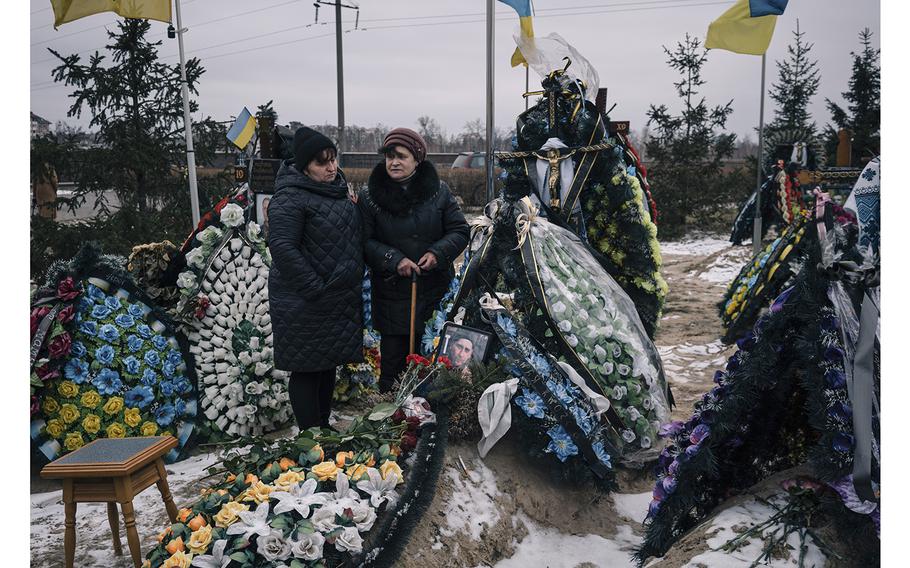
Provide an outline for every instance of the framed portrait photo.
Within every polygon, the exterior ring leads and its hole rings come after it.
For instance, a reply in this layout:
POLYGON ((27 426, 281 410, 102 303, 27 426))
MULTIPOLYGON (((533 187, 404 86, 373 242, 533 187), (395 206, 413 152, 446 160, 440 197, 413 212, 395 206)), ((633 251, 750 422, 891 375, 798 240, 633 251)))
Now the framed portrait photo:
POLYGON ((477 363, 483 362, 490 348, 493 337, 492 333, 486 332, 473 328, 456 324, 452 322, 446 322, 440 334, 440 339, 437 351, 437 357, 446 356, 455 368, 466 368, 471 361, 477 363))
POLYGON ((256 220, 262 228, 262 237, 267 240, 269 232, 268 217, 268 206, 273 195, 271 194, 255 194, 256 198, 256 220))

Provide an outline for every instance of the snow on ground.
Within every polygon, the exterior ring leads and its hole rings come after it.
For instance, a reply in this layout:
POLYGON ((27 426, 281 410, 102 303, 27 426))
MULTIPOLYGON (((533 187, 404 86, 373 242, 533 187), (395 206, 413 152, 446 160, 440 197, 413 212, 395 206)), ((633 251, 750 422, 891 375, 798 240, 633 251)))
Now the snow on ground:
POLYGON ((556 568, 573 568, 580 564, 609 568, 631 567, 635 566, 631 557, 632 549, 641 542, 628 525, 618 525, 616 534, 609 539, 590 534, 581 535, 567 534, 555 529, 541 526, 520 512, 516 517, 527 529, 528 535, 518 544, 512 557, 497 562, 493 568, 526 568, 530 566, 556 568))
POLYGON ((453 489, 446 516, 447 528, 441 526, 440 533, 445 536, 451 536, 459 532, 469 533, 473 540, 480 540, 485 529, 495 526, 499 521, 500 515, 495 498, 500 495, 493 472, 478 460, 473 460, 472 469, 468 469, 467 480, 461 470, 451 467, 446 469, 445 474, 451 482, 453 489))
POLYGON ((665 374, 672 384, 688 383, 694 380, 698 380, 706 369, 719 368, 723 366, 729 355, 727 351, 731 348, 725 345, 718 339, 706 344, 695 344, 688 342, 679 345, 657 346, 661 358, 665 374))
POLYGON ((660 249, 662 254, 681 255, 706 256, 714 254, 724 249, 732 246, 729 240, 716 237, 717 236, 696 236, 692 237, 687 237, 679 241, 660 242, 660 249))
MULTIPOLYGON (((728 552, 719 550, 726 542, 742 533, 750 527, 771 517, 776 512, 768 505, 752 499, 724 510, 715 517, 706 532, 709 537, 706 542, 711 549, 692 558, 683 568, 699 568, 705 566, 713 568, 731 568, 748 567, 761 555, 764 543, 757 538, 749 538, 744 545, 736 550, 728 552)), ((798 566, 800 544, 798 535, 792 532, 787 539, 788 556, 784 558, 774 557, 770 565, 776 568, 792 566, 798 566)), ((825 556, 809 537, 803 567, 808 568, 823 568, 826 564, 825 556)))
POLYGON ((611 495, 614 503, 614 508, 621 516, 639 523, 645 519, 652 496, 652 492, 646 492, 635 494, 615 493, 611 495))

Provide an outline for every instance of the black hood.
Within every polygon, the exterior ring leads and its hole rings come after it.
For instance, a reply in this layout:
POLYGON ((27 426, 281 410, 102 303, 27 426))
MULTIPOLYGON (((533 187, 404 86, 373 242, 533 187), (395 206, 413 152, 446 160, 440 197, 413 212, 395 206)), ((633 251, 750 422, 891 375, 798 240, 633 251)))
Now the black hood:
POLYGON ((319 195, 331 198, 340 199, 348 197, 348 189, 346 180, 341 170, 333 181, 328 183, 316 182, 298 170, 292 160, 284 160, 276 176, 275 191, 286 188, 297 189, 303 189, 319 195))
POLYGON ((374 167, 368 182, 369 192, 372 199, 379 207, 395 215, 401 216, 406 215, 417 205, 434 197, 440 188, 440 180, 435 167, 428 159, 417 165, 414 175, 409 182, 407 189, 403 190, 401 185, 389 177, 383 161, 374 167))

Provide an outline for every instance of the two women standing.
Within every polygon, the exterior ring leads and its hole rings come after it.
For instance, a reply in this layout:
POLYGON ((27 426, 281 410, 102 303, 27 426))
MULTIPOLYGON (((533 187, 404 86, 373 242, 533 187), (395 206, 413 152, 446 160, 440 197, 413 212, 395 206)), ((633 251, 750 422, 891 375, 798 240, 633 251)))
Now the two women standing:
POLYGON ((316 425, 328 426, 336 366, 362 360, 362 282, 364 257, 371 270, 374 327, 381 333, 381 367, 380 390, 387 391, 404 368, 408 352, 411 274, 418 274, 417 321, 422 323, 430 316, 454 276, 453 260, 468 246, 469 227, 453 195, 426 157, 426 144, 417 132, 400 127, 389 132, 380 151, 386 159, 377 165, 355 205, 336 162, 337 149, 328 138, 306 127, 294 133, 295 158, 283 163, 276 179, 276 193, 269 205, 269 246, 273 260, 268 283, 276 368, 290 371, 289 392, 293 410, 301 430, 316 425))

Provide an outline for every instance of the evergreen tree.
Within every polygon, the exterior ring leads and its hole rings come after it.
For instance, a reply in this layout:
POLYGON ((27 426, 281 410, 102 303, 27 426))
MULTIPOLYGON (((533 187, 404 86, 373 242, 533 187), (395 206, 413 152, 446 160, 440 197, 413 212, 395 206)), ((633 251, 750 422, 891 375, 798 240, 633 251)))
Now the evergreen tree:
POLYGON ((863 158, 868 159, 880 154, 880 123, 881 105, 880 50, 872 48, 872 32, 867 27, 858 34, 863 48, 860 53, 851 52, 853 63, 852 75, 848 82, 848 91, 843 92, 842 96, 848 102, 846 110, 826 97, 827 108, 832 115, 834 126, 829 125, 826 129, 829 153, 832 157, 837 144, 837 130, 843 128, 853 131, 851 165, 858 166, 863 164, 863 158))
POLYGON ((798 19, 793 43, 788 46, 788 57, 782 61, 777 61, 778 79, 769 92, 770 97, 777 105, 774 119, 767 127, 767 132, 795 129, 806 130, 815 135, 817 128, 808 109, 811 100, 818 90, 820 79, 816 60, 809 59, 809 54, 814 44, 805 43, 805 32, 800 32, 798 19))
POLYGON ((664 48, 668 58, 668 65, 683 77, 674 85, 683 104, 680 115, 672 115, 666 105, 650 105, 648 112, 649 137, 646 142, 646 151, 649 158, 649 176, 655 200, 659 205, 661 213, 661 233, 669 237, 682 232, 691 216, 709 216, 719 211, 718 200, 730 201, 722 175, 723 159, 732 155, 736 135, 723 133, 727 119, 732 112, 732 101, 710 108, 703 97, 699 97, 699 90, 706 82, 700 74, 707 59, 707 50, 702 47, 699 39, 687 34, 683 42, 678 42, 674 51, 664 48))
MULTIPOLYGON (((183 107, 179 65, 169 65, 158 61, 158 47, 162 42, 149 42, 145 37, 150 27, 148 20, 120 19, 117 31, 109 31, 108 57, 95 52, 84 65, 77 54, 63 56, 49 49, 62 63, 52 71, 54 80, 75 88, 70 97, 74 99, 67 113, 69 117, 79 117, 85 108, 91 115, 90 128, 97 128, 97 147, 78 150, 73 160, 82 167, 75 168, 77 206, 90 192, 98 195, 96 206, 105 211, 104 191, 113 190, 119 199, 121 208, 141 213, 166 209, 188 201, 183 107)), ((207 118, 194 124, 194 143, 198 165, 210 163, 215 149, 223 145, 224 128, 207 118)), ((204 71, 198 59, 190 58, 185 65, 190 93, 198 94, 196 86, 204 71)), ((191 99, 190 112, 198 111, 198 104, 191 99)))

